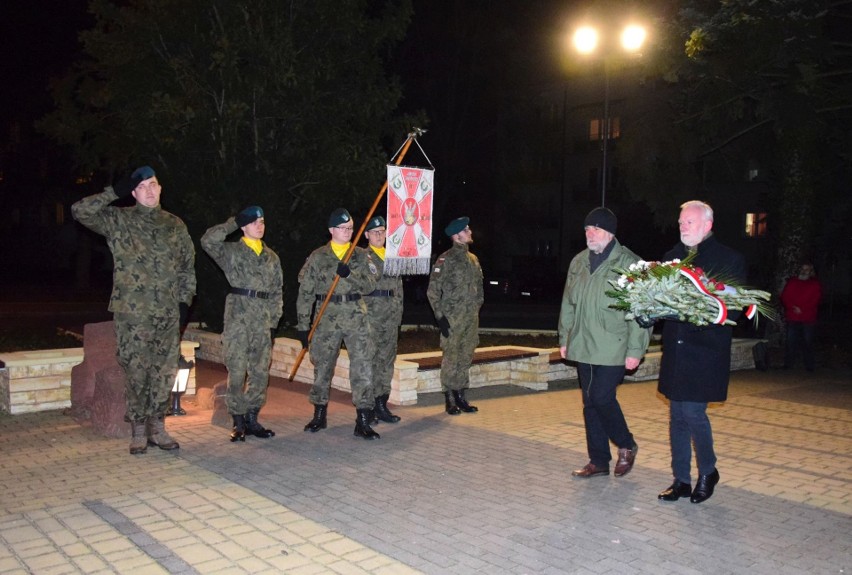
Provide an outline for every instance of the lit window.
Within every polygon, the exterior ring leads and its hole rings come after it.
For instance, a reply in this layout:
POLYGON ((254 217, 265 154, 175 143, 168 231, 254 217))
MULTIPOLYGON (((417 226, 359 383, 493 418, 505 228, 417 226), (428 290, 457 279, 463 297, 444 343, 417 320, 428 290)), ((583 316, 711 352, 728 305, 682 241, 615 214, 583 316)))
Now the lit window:
POLYGON ((616 116, 617 117, 611 117, 610 120, 609 135, 610 139, 618 139, 620 136, 620 118, 616 116))
POLYGON ((597 141, 602 139, 602 131, 601 126, 603 121, 598 119, 591 119, 589 125, 589 141, 597 141))
MULTIPOLYGON (((589 121, 589 141, 599 141, 603 139, 604 127, 604 119, 600 118, 596 118, 589 121)), ((609 139, 616 139, 620 137, 620 117, 609 117, 609 139)))
POLYGON ((767 214, 764 212, 752 212, 745 215, 745 232, 746 236, 756 238, 765 236, 767 232, 767 214))

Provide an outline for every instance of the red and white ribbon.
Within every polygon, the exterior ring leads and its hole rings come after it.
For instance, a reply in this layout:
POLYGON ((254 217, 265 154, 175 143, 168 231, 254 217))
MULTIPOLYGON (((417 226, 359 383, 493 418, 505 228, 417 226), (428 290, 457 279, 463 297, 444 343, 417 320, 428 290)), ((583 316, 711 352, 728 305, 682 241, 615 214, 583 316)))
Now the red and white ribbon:
MULTIPOLYGON (((698 273, 691 269, 680 268, 679 272, 685 277, 702 293, 713 301, 717 305, 718 313, 712 323, 717 324, 722 324, 726 321, 728 312, 727 307, 721 299, 711 293, 702 282, 698 273)), ((750 310, 753 316, 755 312, 750 310)))

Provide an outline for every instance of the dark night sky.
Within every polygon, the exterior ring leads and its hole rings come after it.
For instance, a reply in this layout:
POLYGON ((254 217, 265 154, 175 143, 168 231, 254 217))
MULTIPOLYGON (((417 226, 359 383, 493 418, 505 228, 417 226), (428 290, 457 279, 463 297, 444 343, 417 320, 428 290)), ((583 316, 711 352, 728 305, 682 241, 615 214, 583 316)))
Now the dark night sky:
POLYGON ((90 26, 91 20, 86 10, 87 0, 5 0, 0 15, 0 52, 4 56, 0 62, 4 83, 0 98, 0 118, 29 115, 36 115, 50 108, 51 101, 47 86, 51 77, 62 73, 79 51, 77 36, 80 29, 90 26))
MULTIPOLYGON (((87 11, 88 0, 5 0, 0 13, 0 53, 4 56, 0 64, 5 81, 0 96, 0 120, 41 115, 52 106, 48 87, 50 78, 61 74, 81 51, 77 37, 80 32, 94 23, 87 11)), ((459 45, 459 40, 478 33, 484 43, 495 42, 495 49, 486 48, 485 52, 490 54, 506 48, 506 34, 495 29, 510 23, 511 33, 520 44, 540 44, 541 38, 534 38, 523 28, 554 26, 544 15, 550 6, 576 4, 569 1, 538 0, 532 7, 526 0, 505 0, 499 3, 481 0, 414 0, 415 13, 406 40, 399 48, 399 58, 407 60, 399 71, 406 86, 415 86, 424 78, 430 78, 432 90, 452 90, 454 86, 444 83, 446 68, 458 65, 452 58, 471 48, 459 45), (471 23, 459 16, 471 12, 471 23), (494 28, 494 34, 481 32, 483 28, 494 28)), ((415 94, 410 90, 402 106, 409 109, 428 108, 435 99, 430 93, 419 92, 415 94)))

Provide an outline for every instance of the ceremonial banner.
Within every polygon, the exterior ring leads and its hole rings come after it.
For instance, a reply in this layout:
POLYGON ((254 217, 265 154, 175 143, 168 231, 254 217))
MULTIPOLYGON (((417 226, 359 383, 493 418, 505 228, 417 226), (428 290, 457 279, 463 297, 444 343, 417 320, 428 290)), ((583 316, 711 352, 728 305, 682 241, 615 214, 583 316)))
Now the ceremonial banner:
POLYGON ((434 177, 434 169, 387 165, 387 231, 386 254, 384 265, 384 273, 391 276, 425 274, 430 273, 431 261, 433 187, 434 177))

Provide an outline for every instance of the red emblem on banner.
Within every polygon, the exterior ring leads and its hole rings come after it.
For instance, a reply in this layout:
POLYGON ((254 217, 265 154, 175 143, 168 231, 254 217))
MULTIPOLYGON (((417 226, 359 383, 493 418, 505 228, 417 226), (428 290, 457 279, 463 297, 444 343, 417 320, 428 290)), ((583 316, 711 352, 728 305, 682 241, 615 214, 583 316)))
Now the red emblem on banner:
POLYGON ((389 182, 388 207, 388 237, 395 236, 398 246, 397 255, 402 258, 418 258, 424 238, 431 239, 432 225, 432 183, 424 178, 424 170, 416 168, 400 168, 393 181, 389 182))

